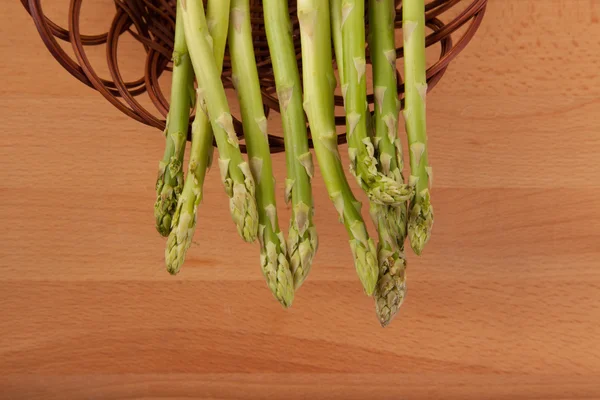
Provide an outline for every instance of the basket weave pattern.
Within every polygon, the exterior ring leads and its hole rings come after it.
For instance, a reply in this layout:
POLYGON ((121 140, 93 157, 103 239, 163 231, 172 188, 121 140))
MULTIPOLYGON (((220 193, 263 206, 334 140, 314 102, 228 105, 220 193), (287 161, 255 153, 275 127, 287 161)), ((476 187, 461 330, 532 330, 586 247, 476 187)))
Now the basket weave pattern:
MULTIPOLYGON (((84 84, 95 89, 117 108, 130 117, 144 124, 163 130, 169 104, 159 84, 159 78, 164 71, 171 68, 170 62, 173 44, 176 0, 115 0, 116 10, 110 26, 105 34, 93 35, 81 35, 80 17, 83 0, 71 0, 68 15, 69 29, 61 27, 45 16, 39 0, 20 0, 34 21, 44 43, 56 60, 72 75, 84 84), (143 44, 146 53, 145 67, 141 78, 126 83, 122 78, 117 57, 120 36, 127 31, 143 44), (112 81, 99 78, 86 55, 86 46, 104 45, 107 49, 106 57, 112 81), (148 111, 135 98, 147 93, 156 109, 148 111), (71 58, 60 46, 57 40, 71 42, 76 59, 71 58)), ((431 31, 425 40, 428 47, 440 43, 440 58, 427 69, 428 89, 432 89, 443 76, 450 62, 463 50, 476 33, 484 16, 487 0, 430 0, 426 5, 426 22, 431 31), (458 29, 468 24, 459 38, 452 38, 458 29), (457 16, 443 23, 445 13, 457 16), (448 12, 456 7, 461 9, 457 12, 448 12)), ((262 15, 262 5, 260 0, 250 0, 251 5, 255 52, 266 113, 279 110, 274 78, 262 15)), ((290 11, 292 18, 293 36, 299 61, 301 52, 299 25, 296 16, 296 0, 290 0, 290 11)), ((283 137, 268 135, 272 153, 284 151, 283 137)), ((226 53, 223 71, 223 80, 226 87, 231 87, 231 65, 226 53)), ((401 30, 401 0, 397 0, 396 28, 401 30)), ((239 120, 234 120, 236 131, 242 136, 244 131, 239 120)), ((344 115, 336 116, 336 124, 345 125, 344 115)), ((340 144, 346 141, 345 134, 340 134, 337 139, 340 144)), ((401 46, 396 49, 398 58, 403 57, 403 50, 401 46)), ((403 84, 399 78, 399 95, 403 96, 403 84)), ((342 105, 342 96, 336 96, 336 105, 342 105)), ((369 94, 368 100, 371 105, 374 101, 373 94, 369 94)))

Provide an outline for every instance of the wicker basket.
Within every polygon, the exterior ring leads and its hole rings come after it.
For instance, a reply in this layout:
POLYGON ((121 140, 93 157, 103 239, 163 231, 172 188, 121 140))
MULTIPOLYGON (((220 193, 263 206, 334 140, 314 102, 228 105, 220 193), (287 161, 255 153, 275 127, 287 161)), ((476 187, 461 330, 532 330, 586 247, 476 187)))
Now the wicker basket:
MULTIPOLYGON (((71 0, 68 15, 69 26, 67 30, 48 19, 44 14, 39 0, 20 0, 34 21, 44 43, 55 58, 66 70, 83 83, 97 90, 116 107, 130 117, 142 123, 163 130, 169 106, 158 82, 160 75, 171 68, 170 61, 172 51, 175 19, 175 0, 115 0, 116 10, 108 31, 103 34, 90 36, 81 34, 80 15, 83 0, 71 0), (117 58, 119 39, 124 32, 129 32, 144 46, 146 53, 145 67, 142 78, 127 83, 122 79, 117 58), (112 81, 101 79, 96 72, 86 56, 86 46, 107 45, 107 61, 112 81), (137 101, 135 97, 148 94, 156 110, 148 110, 137 101), (56 39, 70 42, 77 60, 72 59, 60 46, 56 39)), ((487 0, 429 0, 426 5, 426 22, 431 31, 425 40, 428 47, 440 43, 440 58, 427 69, 429 91, 439 82, 451 62, 466 46, 475 34, 484 16, 487 0), (459 38, 453 37, 465 25, 459 38), (454 18, 443 18, 451 14, 454 18)), ((273 74, 262 16, 262 5, 260 0, 250 0, 252 12, 255 51, 263 95, 263 101, 266 113, 279 110, 273 74)), ((290 8, 296 52, 300 55, 300 39, 298 21, 295 17, 296 1, 290 0, 290 8)), ((272 152, 284 151, 283 137, 268 135, 272 152)), ((223 74, 223 79, 226 87, 231 87, 231 71, 229 59, 226 53, 223 74)), ((240 120, 235 120, 236 130, 241 136, 243 132, 240 120)), ((337 125, 345 125, 344 115, 336 116, 337 125)), ((398 12, 396 22, 397 29, 401 29, 401 12, 398 12)), ((346 143, 345 133, 338 136, 339 143, 346 143)), ((403 96, 403 83, 399 78, 399 94, 403 96)), ((396 52, 400 59, 404 53, 400 46, 396 52)), ((336 104, 342 105, 342 98, 336 95, 336 104)), ((401 0, 397 0, 397 10, 401 8, 401 0)), ((371 93, 368 100, 372 104, 374 100, 371 93)))

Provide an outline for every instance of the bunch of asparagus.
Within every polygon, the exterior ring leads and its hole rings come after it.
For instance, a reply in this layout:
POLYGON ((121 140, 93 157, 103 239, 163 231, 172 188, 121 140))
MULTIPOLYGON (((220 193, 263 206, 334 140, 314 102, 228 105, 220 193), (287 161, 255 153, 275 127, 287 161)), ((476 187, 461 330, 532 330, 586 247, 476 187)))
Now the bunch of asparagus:
POLYGON ((430 237, 433 220, 429 189, 431 170, 428 164, 425 122, 425 100, 427 89, 425 70, 425 0, 403 0, 403 12, 405 100, 404 117, 409 146, 410 176, 405 183, 403 153, 397 132, 400 109, 397 86, 394 0, 368 0, 368 42, 373 69, 374 111, 370 111, 367 99, 365 0, 297 0, 297 14, 300 24, 303 78, 301 82, 292 36, 288 0, 263 0, 263 14, 282 118, 286 157, 285 203, 291 203, 292 213, 286 240, 278 222, 275 188, 268 138, 268 124, 264 112, 253 44, 249 0, 208 0, 206 11, 202 0, 178 0, 173 60, 171 104, 167 119, 165 153, 160 163, 156 187, 155 219, 158 232, 168 238, 165 254, 167 269, 172 275, 179 272, 194 235, 206 174, 211 165, 213 137, 217 144, 220 176, 230 203, 230 212, 239 234, 247 242, 259 241, 261 269, 274 296, 285 307, 291 306, 295 292, 307 278, 318 246, 311 181, 314 175, 313 159, 308 144, 308 121, 320 170, 331 201, 347 231, 357 273, 366 294, 374 297, 379 322, 385 327, 398 312, 406 293, 406 261, 404 245, 407 236, 415 253, 420 255, 430 237), (338 148, 334 108, 334 92, 338 84, 333 69, 332 42, 334 50, 346 116, 350 171, 369 198, 369 211, 377 229, 377 242, 369 236, 361 208, 347 181, 338 148), (221 72, 226 45, 232 61, 232 79, 240 106, 248 159, 243 158, 221 78, 221 72), (184 178, 183 162, 190 112, 194 107, 190 161, 184 178))

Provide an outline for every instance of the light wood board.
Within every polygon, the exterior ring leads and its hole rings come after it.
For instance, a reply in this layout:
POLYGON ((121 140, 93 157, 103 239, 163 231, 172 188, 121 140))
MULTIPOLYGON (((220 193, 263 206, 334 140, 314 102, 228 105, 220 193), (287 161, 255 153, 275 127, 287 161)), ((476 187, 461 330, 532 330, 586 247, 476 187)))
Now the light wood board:
MULTIPOLYGON (((308 281, 298 292, 292 310, 284 311, 270 295, 259 268, 257 245, 243 244, 235 231, 216 170, 209 174, 196 237, 180 276, 169 277, 163 265, 164 240, 154 231, 153 207, 156 170, 164 140, 158 131, 138 124, 117 111, 97 93, 71 78, 46 51, 29 16, 16 0, 3 2, 0 30, 0 168, 0 222, 0 399, 123 399, 127 398, 294 399, 600 399, 600 0, 491 0, 482 28, 428 99, 430 158, 436 175, 432 194, 437 217, 432 239, 422 258, 409 254, 408 297, 398 318, 386 330, 378 327, 372 300, 363 294, 355 273, 345 233, 328 198, 318 170, 314 185, 320 248, 308 281)), ((96 0, 84 3, 85 34, 105 31, 113 2, 96 0)), ((142 50, 131 41, 119 55, 127 78, 138 77, 142 50)), ((274 156, 281 223, 286 226, 289 213, 282 200, 285 171, 283 155, 274 156)), ((42 1, 46 10, 64 26, 67 1, 42 1)), ((97 48, 89 56, 98 66, 105 48, 97 48)))

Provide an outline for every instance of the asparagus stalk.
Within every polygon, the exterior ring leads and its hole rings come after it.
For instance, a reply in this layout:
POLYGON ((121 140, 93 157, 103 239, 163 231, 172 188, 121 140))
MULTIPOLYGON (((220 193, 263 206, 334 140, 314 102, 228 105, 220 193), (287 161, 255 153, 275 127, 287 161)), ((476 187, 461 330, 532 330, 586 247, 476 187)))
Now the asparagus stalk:
POLYGON ((288 2, 284 0, 263 0, 263 10, 267 37, 271 55, 280 107, 285 142, 287 174, 285 194, 286 203, 292 202, 292 214, 289 228, 287 245, 296 290, 300 287, 306 278, 311 268, 313 258, 317 250, 318 240, 316 229, 313 222, 314 207, 311 184, 313 173, 312 155, 309 150, 305 117, 302 105, 302 90, 290 25, 288 2))
POLYGON ((408 225, 408 234, 412 249, 416 254, 420 255, 431 234, 433 223, 433 208, 430 202, 429 182, 432 174, 432 170, 428 163, 426 125, 426 95, 427 91, 425 53, 425 11, 424 0, 404 0, 403 5, 403 23, 404 45, 405 75, 405 108, 403 112, 408 137, 411 173, 409 180, 410 186, 414 188, 415 196, 410 205, 408 225))
MULTIPOLYGON (((167 244, 165 255, 167 270, 173 274, 178 273, 185 259, 186 253, 191 245, 196 226, 198 206, 202 199, 203 193, 202 189, 207 171, 210 166, 213 150, 213 135, 209 119, 206 113, 206 105, 204 101, 203 91, 199 89, 198 94, 196 116, 192 126, 192 140, 190 160, 182 194, 179 198, 172 223, 172 228, 167 244)), ((213 53, 219 72, 222 67, 229 23, 229 16, 230 0, 209 0, 207 10, 207 23, 213 46, 213 53)), ((183 21, 178 19, 177 29, 183 30, 183 21)))
MULTIPOLYGON (((401 184, 405 183, 402 175, 403 163, 403 155, 401 142, 397 135, 399 107, 396 72, 396 62, 395 29, 394 24, 396 11, 394 0, 369 0, 370 40, 370 54, 373 70, 373 81, 375 97, 374 122, 376 153, 378 160, 378 168, 381 173, 401 184)), ((406 202, 401 202, 400 206, 406 208, 406 202)))
POLYGON ((167 125, 165 130, 166 142, 165 151, 162 159, 159 163, 159 168, 156 186, 156 199, 154 207, 154 213, 157 231, 163 236, 167 236, 171 229, 171 222, 180 195, 183 187, 183 171, 182 166, 189 121, 191 99, 189 95, 189 88, 193 86, 193 72, 184 33, 181 13, 177 12, 173 57, 173 67, 171 97, 171 104, 167 120, 167 125))
POLYGON ((262 99, 253 45, 249 3, 249 0, 231 0, 231 7, 229 37, 229 46, 232 64, 232 77, 240 104, 243 124, 252 174, 257 184, 257 200, 259 224, 259 238, 261 249, 261 267, 269 287, 279 302, 285 307, 291 306, 294 295, 294 281, 287 256, 285 240, 278 223, 271 155, 267 135, 267 122, 262 104, 262 99))
POLYGON ((375 149, 372 140, 368 135, 367 122, 368 105, 366 99, 366 76, 364 10, 364 0, 342 0, 341 9, 341 19, 343 54, 343 74, 344 78, 342 89, 344 95, 346 114, 348 141, 348 149, 351 163, 350 169, 371 201, 379 204, 398 205, 412 197, 412 191, 408 186, 398 182, 379 172, 377 168, 377 161, 374 155, 375 149))
POLYGON ((337 138, 334 117, 334 95, 335 79, 332 66, 329 0, 298 0, 298 16, 300 24, 304 85, 304 106, 310 125, 318 162, 328 193, 336 208, 350 236, 350 244, 355 260, 355 266, 363 287, 368 295, 372 295, 378 278, 377 253, 373 240, 369 238, 365 224, 360 211, 360 205, 353 196, 343 171, 337 146, 337 138))
POLYGON ((199 91, 205 100, 207 111, 219 151, 219 164, 222 180, 227 194, 230 198, 230 212, 240 235, 245 241, 252 242, 256 239, 258 232, 258 216, 255 198, 255 184, 248 164, 243 158, 240 151, 238 139, 232 123, 232 118, 218 68, 212 51, 213 41, 208 31, 202 0, 181 0, 179 8, 183 15, 185 35, 188 45, 191 59, 199 86, 199 91))
MULTIPOLYGON (((330 0, 331 27, 336 61, 339 76, 342 88, 347 88, 345 77, 343 71, 343 51, 342 28, 342 0, 330 0)), ((345 94, 343 91, 343 95, 345 99, 345 94)))
MULTIPOLYGON (((375 98, 375 104, 373 125, 377 160, 379 172, 400 184, 404 184, 403 169, 403 154, 400 140, 397 136, 399 105, 396 76, 395 21, 396 10, 394 0, 369 0, 369 39, 370 55, 373 68, 373 79, 375 98)), ((374 294, 377 316, 383 327, 389 324, 397 312, 404 299, 406 291, 404 245, 407 228, 407 203, 403 202, 396 206, 371 204, 371 215, 378 229, 379 237, 378 249, 379 255, 379 280, 374 294)))

